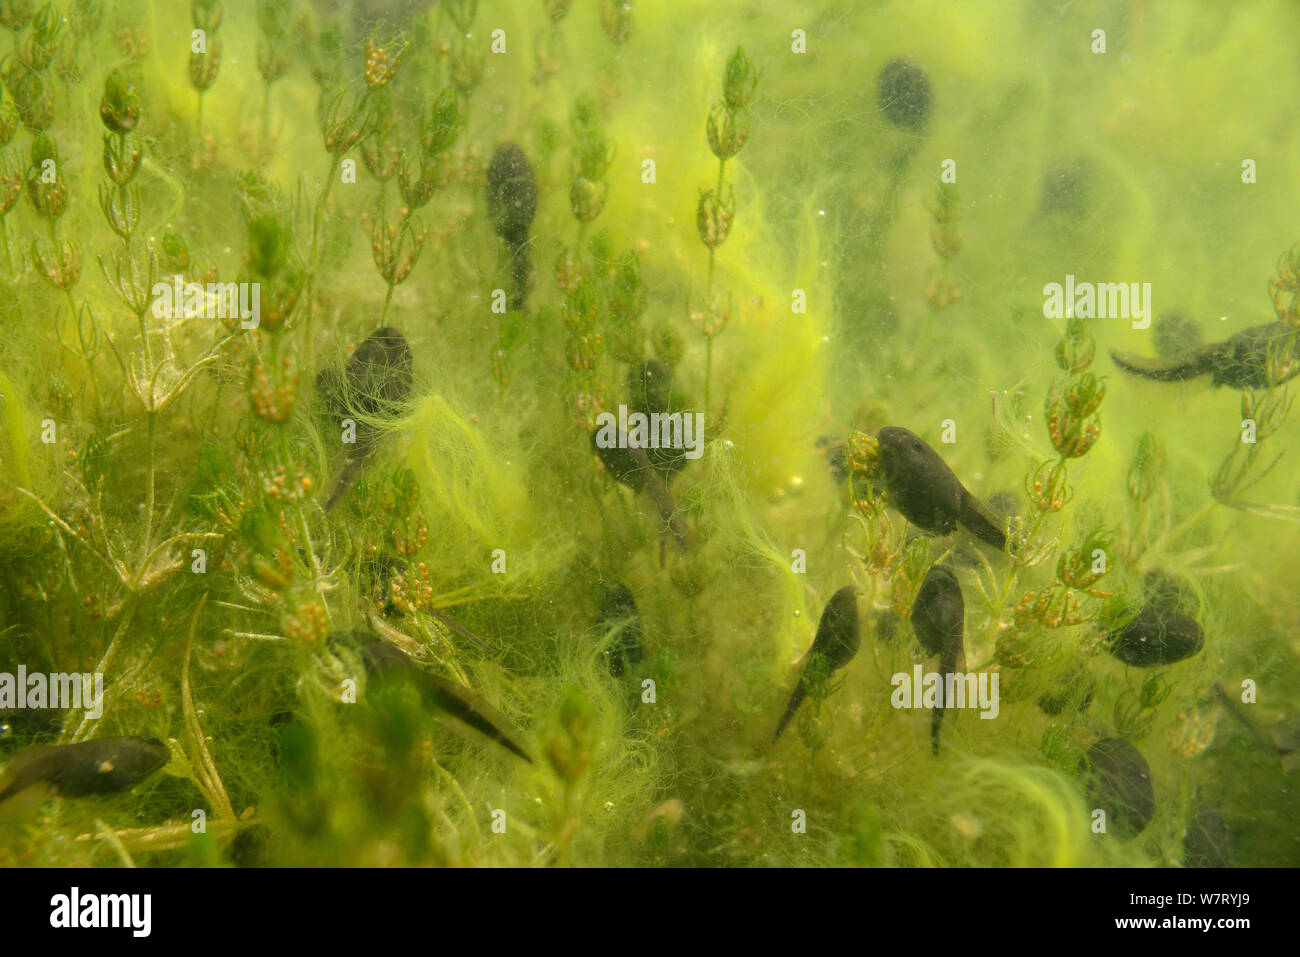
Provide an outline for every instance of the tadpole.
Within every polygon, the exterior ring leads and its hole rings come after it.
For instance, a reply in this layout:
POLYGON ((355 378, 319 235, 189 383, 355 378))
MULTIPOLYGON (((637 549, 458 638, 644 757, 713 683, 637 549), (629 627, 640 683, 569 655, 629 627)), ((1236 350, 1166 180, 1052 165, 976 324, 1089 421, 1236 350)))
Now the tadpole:
POLYGON ((1155 801, 1149 766, 1140 752, 1131 743, 1119 738, 1106 738, 1095 743, 1080 762, 1079 773, 1086 774, 1085 791, 1092 806, 1105 812, 1108 829, 1121 839, 1127 840, 1136 836, 1149 824, 1155 812, 1155 801))
POLYGON ((1005 523, 966 489, 936 451, 918 436, 905 428, 887 426, 877 433, 890 501, 910 522, 925 531, 943 535, 952 533, 959 523, 983 541, 1000 550, 1006 546, 1005 523))
POLYGON ((940 684, 931 722, 932 751, 936 756, 939 752, 940 734, 945 705, 943 694, 948 675, 957 673, 965 668, 964 641, 964 600, 957 577, 948 567, 934 565, 927 574, 916 596, 911 615, 913 629, 927 655, 938 655, 940 684))
POLYGON ((0 803, 42 782, 51 786, 63 797, 85 797, 111 794, 129 790, 167 764, 171 754, 166 746, 155 738, 129 736, 96 739, 63 745, 41 745, 18 752, 7 766, 0 782, 0 803))
POLYGON ((928 77, 920 67, 905 58, 898 58, 889 62, 879 74, 877 84, 877 104, 895 126, 912 133, 923 133, 928 122, 931 106, 931 89, 928 77))
MULTIPOLYGON (((1300 358, 1300 336, 1285 322, 1273 322, 1243 330, 1224 341, 1186 350, 1167 358, 1152 358, 1111 350, 1111 357, 1119 367, 1134 375, 1156 381, 1180 381, 1210 374, 1212 386, 1228 386, 1235 389, 1250 388, 1263 388, 1267 386, 1267 356, 1270 348, 1294 335, 1290 350, 1290 358, 1300 358)), ((1292 377, 1300 370, 1299 365, 1286 375, 1283 381, 1292 377)))
POLYGON ((807 695, 807 682, 814 658, 820 656, 824 661, 826 679, 851 661, 860 648, 860 631, 856 595, 852 586, 845 586, 835 593, 827 603, 819 622, 818 629, 799 680, 773 736, 774 745, 807 695))
POLYGON ((326 412, 341 428, 344 420, 351 419, 355 427, 355 442, 346 455, 343 470, 325 507, 331 509, 356 480, 376 447, 383 431, 382 422, 399 417, 410 396, 413 378, 413 362, 411 348, 402 333, 392 327, 383 327, 372 334, 356 348, 341 373, 334 367, 323 368, 316 379, 317 391, 326 412))
POLYGON ((504 242, 510 255, 513 287, 508 306, 511 311, 523 310, 530 273, 530 261, 527 250, 530 229, 537 210, 538 188, 534 170, 524 151, 517 145, 508 142, 498 145, 486 170, 488 211, 496 233, 504 242))
POLYGON ((643 629, 636 603, 630 589, 620 583, 612 586, 606 594, 600 612, 598 624, 603 634, 616 629, 616 635, 605 653, 609 670, 614 677, 620 677, 643 659, 643 629))
POLYGON ((1168 607, 1147 604, 1126 624, 1110 632, 1106 646, 1111 655, 1128 665, 1140 667, 1152 667, 1175 663, 1196 654, 1204 644, 1204 634, 1200 625, 1191 617, 1168 607))
POLYGON ((598 440, 599 428, 592 436, 592 446, 607 471, 616 481, 638 492, 644 490, 655 506, 665 526, 681 549, 686 552, 691 547, 692 537, 685 520, 677 508, 664 477, 652 464, 645 449, 630 446, 624 432, 622 444, 630 447, 603 447, 598 440))

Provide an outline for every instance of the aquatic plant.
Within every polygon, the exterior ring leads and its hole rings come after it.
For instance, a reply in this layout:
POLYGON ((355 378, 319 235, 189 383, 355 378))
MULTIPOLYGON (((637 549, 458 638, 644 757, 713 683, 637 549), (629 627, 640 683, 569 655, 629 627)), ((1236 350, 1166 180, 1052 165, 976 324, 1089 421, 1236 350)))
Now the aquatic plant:
MULTIPOLYGON (((0 680, 0 771, 24 786, 1 794, 0 864, 1131 866, 1295 862, 1289 718, 1296 691, 1294 483, 1285 468, 1300 311, 1300 252, 1284 253, 1268 286, 1269 335, 1242 335, 1273 259, 1297 237, 1278 183, 1294 183, 1299 132, 1280 101, 1243 117, 1225 90, 1283 86, 1297 66, 1285 44, 1261 42, 1249 14, 1223 12, 1187 33, 1188 11, 1148 10, 1146 51, 1107 84, 1058 83, 1086 15, 1007 17, 1000 4, 826 4, 758 19, 678 2, 128 3, 0 4, 0 673, 103 675, 102 703, 18 705, 0 680), (1048 315, 1040 290, 1067 270, 1100 278, 1152 277, 1160 304, 1151 330, 1098 317, 1048 315), (894 706, 893 681, 936 666, 997 683, 997 708, 894 706), (666 445, 602 445, 592 437, 620 409, 667 426, 666 445), (958 585, 941 637, 926 632, 927 581, 958 585), (1240 152, 1270 172, 1251 185, 1212 180, 1240 152), (961 40, 996 33, 1033 51, 1026 60, 961 40), (672 441, 673 417, 698 416, 698 445, 672 441)), ((1300 23, 1279 9, 1275 37, 1300 23)))

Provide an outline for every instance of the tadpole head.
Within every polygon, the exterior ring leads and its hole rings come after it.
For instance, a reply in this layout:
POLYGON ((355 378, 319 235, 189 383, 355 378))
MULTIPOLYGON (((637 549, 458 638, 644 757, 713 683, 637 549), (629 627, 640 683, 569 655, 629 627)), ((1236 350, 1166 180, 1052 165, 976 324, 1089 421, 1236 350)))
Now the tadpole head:
POLYGON ((918 639, 929 655, 940 654, 947 649, 949 642, 960 641, 963 629, 964 613, 964 602, 958 579, 952 570, 944 566, 935 566, 930 569, 917 594, 911 615, 911 622, 918 639))
POLYGON ((638 491, 644 487, 650 473, 650 464, 643 451, 638 456, 636 449, 613 447, 602 447, 598 439, 601 430, 597 429, 592 435, 592 446, 605 468, 616 481, 638 491))
POLYGON ((846 586, 835 593, 827 603, 819 623, 812 650, 824 654, 831 673, 846 665, 856 654, 860 647, 860 627, 857 606, 856 594, 852 586, 846 586))
POLYGON ((525 242, 537 209, 538 189, 534 170, 524 151, 514 143, 501 143, 494 152, 486 173, 488 209, 496 234, 510 244, 518 247, 525 242))
MULTIPOLYGON (((391 418, 398 415, 401 407, 410 397, 413 378, 413 356, 408 342, 399 331, 390 327, 384 327, 372 334, 358 346, 346 364, 345 375, 351 408, 364 415, 380 418, 391 418)), ((318 389, 322 383, 318 375, 318 389)))
POLYGON ((923 133, 927 124, 931 106, 931 87, 927 74, 918 66, 903 57, 891 61, 884 67, 878 77, 877 90, 878 106, 895 126, 912 133, 923 133))
POLYGON ((922 474, 932 453, 927 443, 910 430, 900 427, 885 427, 880 429, 876 436, 885 479, 891 481, 910 475, 922 474))

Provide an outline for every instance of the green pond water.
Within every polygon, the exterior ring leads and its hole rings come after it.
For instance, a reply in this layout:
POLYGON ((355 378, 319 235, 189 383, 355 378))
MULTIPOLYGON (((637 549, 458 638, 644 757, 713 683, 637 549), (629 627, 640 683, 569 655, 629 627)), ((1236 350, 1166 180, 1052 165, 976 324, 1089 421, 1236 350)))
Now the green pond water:
POLYGON ((615 2, 611 0, 142 2, 1 0, 0 12, 0 855, 3 866, 1257 866, 1298 864, 1300 489, 1293 376, 1300 366, 1299 7, 1287 2, 615 2))

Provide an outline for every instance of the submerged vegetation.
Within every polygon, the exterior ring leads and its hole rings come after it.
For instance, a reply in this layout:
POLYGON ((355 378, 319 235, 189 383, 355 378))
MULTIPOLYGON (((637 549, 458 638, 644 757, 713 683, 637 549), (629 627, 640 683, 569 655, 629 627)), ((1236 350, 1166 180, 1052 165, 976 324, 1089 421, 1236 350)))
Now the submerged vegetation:
POLYGON ((1283 3, 1109 6, 1103 16, 1025 2, 756 5, 547 0, 429 2, 0 0, 0 865, 1192 866, 1300 864, 1294 759, 1300 668, 1300 491, 1288 466, 1300 433, 1291 405, 1300 358, 1300 245, 1290 189, 1300 172, 1300 136, 1288 97, 1239 92, 1296 88, 1298 10, 1283 3), (1155 322, 1047 310, 1045 286, 1073 274, 1151 283, 1155 322))

